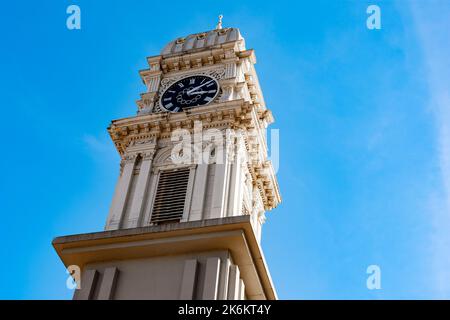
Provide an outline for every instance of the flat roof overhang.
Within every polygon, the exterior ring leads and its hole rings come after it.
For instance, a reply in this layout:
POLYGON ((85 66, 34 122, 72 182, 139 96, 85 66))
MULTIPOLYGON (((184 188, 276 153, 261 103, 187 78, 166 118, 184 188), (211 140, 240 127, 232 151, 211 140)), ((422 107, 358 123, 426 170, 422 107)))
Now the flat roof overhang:
POLYGON ((257 240, 251 222, 249 215, 241 216, 175 223, 128 229, 116 230, 56 237, 52 242, 53 246, 66 267, 70 265, 77 265, 82 269, 87 264, 117 260, 124 260, 148 258, 152 257, 218 250, 229 250, 234 263, 239 266, 241 277, 246 285, 246 292, 249 299, 262 299, 276 300, 277 296, 262 250, 257 240))

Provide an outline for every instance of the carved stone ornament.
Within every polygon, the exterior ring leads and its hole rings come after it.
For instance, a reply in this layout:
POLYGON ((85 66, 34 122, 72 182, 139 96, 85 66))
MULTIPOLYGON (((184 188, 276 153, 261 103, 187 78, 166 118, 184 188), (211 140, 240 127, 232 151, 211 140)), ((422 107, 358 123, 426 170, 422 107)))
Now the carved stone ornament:
POLYGON ((122 159, 122 162, 126 164, 126 163, 133 162, 136 160, 137 156, 137 154, 133 153, 131 154, 125 154, 122 159))
POLYGON ((149 150, 141 152, 141 156, 143 160, 152 160, 155 154, 155 151, 153 150, 149 150))

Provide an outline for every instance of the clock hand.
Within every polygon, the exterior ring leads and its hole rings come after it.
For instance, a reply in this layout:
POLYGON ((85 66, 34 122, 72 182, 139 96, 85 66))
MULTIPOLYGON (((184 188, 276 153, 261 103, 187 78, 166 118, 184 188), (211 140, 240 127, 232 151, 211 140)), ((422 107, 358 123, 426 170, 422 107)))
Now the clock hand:
POLYGON ((213 80, 211 80, 207 82, 196 87, 195 87, 192 89, 186 92, 188 95, 192 92, 193 92, 198 89, 206 85, 207 84, 211 83, 213 80))
POLYGON ((210 92, 208 91, 200 91, 192 92, 191 91, 187 92, 188 95, 197 94, 202 94, 210 92))

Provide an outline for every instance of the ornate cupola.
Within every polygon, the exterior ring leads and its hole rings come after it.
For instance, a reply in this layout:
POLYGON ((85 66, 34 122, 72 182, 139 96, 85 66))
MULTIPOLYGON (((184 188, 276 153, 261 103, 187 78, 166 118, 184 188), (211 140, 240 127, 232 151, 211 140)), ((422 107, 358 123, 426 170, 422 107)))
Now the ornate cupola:
POLYGON ((81 287, 74 295, 74 299, 276 299, 276 294, 260 245, 262 224, 265 220, 265 212, 276 207, 281 200, 275 172, 268 156, 266 136, 267 126, 273 122, 272 114, 266 107, 254 65, 256 61, 254 50, 245 48, 245 41, 237 28, 222 28, 222 17, 215 29, 178 38, 168 43, 157 56, 147 57, 149 68, 139 72, 146 89, 137 102, 137 115, 128 118, 113 120, 108 130, 118 152, 122 158, 119 176, 104 232, 58 237, 52 243, 66 266, 75 265, 81 269, 81 287))

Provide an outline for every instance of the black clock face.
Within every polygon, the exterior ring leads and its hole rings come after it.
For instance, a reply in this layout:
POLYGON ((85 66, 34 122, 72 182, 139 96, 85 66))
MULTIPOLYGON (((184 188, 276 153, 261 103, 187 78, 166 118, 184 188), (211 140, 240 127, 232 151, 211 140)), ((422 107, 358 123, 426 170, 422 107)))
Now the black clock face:
POLYGON ((219 91, 219 87, 218 83, 215 79, 208 76, 200 75, 196 75, 181 79, 170 86, 162 95, 160 101, 162 107, 169 111, 178 112, 191 107, 205 105, 214 100, 219 91))

